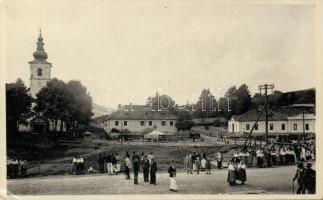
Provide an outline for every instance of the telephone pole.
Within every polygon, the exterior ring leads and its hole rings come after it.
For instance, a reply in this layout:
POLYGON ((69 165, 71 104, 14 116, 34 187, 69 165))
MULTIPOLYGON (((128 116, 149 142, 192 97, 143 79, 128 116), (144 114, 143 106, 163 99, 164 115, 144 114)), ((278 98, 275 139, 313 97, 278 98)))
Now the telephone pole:
POLYGON ((264 91, 265 99, 265 133, 266 143, 268 146, 268 89, 272 89, 271 90, 273 93, 274 85, 272 84, 266 84, 258 86, 261 95, 263 90, 264 91))

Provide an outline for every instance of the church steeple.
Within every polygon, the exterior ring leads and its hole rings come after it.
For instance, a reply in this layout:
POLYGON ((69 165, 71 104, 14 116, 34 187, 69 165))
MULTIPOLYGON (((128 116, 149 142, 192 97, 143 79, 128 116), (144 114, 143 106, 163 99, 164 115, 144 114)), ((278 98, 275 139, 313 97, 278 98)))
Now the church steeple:
POLYGON ((43 61, 47 60, 48 56, 44 49, 44 45, 43 38, 41 34, 41 30, 39 30, 39 35, 37 43, 37 48, 35 52, 33 54, 34 58, 39 61, 43 61))
POLYGON ((35 52, 33 53, 34 59, 33 61, 29 62, 30 66, 30 91, 31 95, 35 98, 37 93, 41 90, 41 88, 45 87, 47 83, 51 78, 51 69, 52 65, 51 63, 47 61, 48 56, 44 49, 44 47, 43 38, 41 34, 41 30, 40 29, 37 44, 37 48, 35 52))

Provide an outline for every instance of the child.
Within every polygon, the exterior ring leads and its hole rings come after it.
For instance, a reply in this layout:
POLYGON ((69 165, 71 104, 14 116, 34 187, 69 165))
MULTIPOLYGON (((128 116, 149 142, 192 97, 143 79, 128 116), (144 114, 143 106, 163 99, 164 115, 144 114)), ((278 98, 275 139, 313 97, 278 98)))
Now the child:
POLYGON ((176 178, 176 169, 172 162, 170 165, 169 169, 168 170, 169 175, 170 179, 170 185, 169 189, 174 192, 177 192, 177 186, 175 176, 176 178))

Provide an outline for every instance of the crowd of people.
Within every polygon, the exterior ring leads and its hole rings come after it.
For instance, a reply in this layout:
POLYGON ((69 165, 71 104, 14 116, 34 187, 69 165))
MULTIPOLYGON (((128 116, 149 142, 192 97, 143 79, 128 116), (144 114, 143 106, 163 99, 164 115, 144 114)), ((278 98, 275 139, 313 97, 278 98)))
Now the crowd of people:
POLYGON ((105 167, 106 165, 107 173, 110 175, 116 175, 120 172, 121 168, 120 160, 120 156, 116 152, 114 153, 110 153, 112 154, 107 153, 103 153, 99 154, 98 162, 99 166, 99 171, 100 173, 104 173, 105 171, 105 167))
POLYGON ((28 163, 27 160, 20 160, 16 158, 10 159, 11 158, 7 159, 7 178, 19 178, 26 177, 27 175, 27 167, 28 163))
MULTIPOLYGON (((117 152, 109 153, 100 153, 97 160, 99 168, 98 172, 102 174, 106 172, 110 175, 117 175, 121 170, 121 164, 125 165, 124 166, 124 170, 127 181, 131 179, 131 172, 133 172, 133 176, 134 184, 137 185, 139 184, 138 177, 139 172, 142 170, 144 182, 150 183, 152 185, 157 185, 157 181, 156 177, 157 171, 157 163, 152 152, 146 155, 144 152, 138 154, 134 151, 130 156, 130 152, 126 152, 124 156, 124 160, 121 159, 117 152)), ((175 176, 176 178, 176 168, 174 162, 170 162, 168 171, 170 179, 170 190, 176 192, 177 190, 177 186, 175 176)), ((80 158, 79 155, 75 155, 73 162, 73 172, 76 171, 72 174, 81 174, 84 170, 84 162, 83 158, 80 158)), ((94 168, 91 165, 87 172, 95 172, 94 168)))
POLYGON ((84 174, 84 160, 83 158, 78 155, 80 154, 75 154, 75 155, 72 162, 72 174, 76 175, 83 174, 84 174))
POLYGON ((233 154, 233 161, 237 163, 242 161, 249 167, 256 167, 260 168, 265 167, 269 167, 287 165, 293 165, 297 162, 305 162, 309 160, 315 160, 315 146, 313 142, 302 144, 278 145, 274 145, 269 148, 265 148, 259 145, 252 147, 248 147, 243 150, 236 150, 233 154))
POLYGON ((195 173, 198 174, 201 172, 205 172, 207 174, 211 174, 211 163, 204 152, 201 153, 197 152, 189 152, 184 158, 184 169, 186 170, 187 174, 193 174, 193 172, 197 172, 195 173))

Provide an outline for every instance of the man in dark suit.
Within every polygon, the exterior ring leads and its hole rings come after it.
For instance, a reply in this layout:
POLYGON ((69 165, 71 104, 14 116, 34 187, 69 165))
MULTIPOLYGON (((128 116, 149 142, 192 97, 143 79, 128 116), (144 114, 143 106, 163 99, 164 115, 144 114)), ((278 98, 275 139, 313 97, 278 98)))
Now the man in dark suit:
POLYGON ((150 169, 150 184, 152 184, 156 185, 156 179, 157 165, 156 161, 153 159, 152 158, 150 169))
POLYGON ((98 161, 99 167, 99 171, 100 173, 104 173, 104 155, 101 153, 100 152, 98 161))
POLYGON ((148 161, 147 156, 144 156, 142 163, 142 165, 144 180, 145 182, 149 182, 149 166, 150 168, 149 159, 148 161))
POLYGON ((298 187, 296 193, 299 194, 305 194, 304 179, 304 173, 305 169, 304 168, 303 163, 298 163, 297 166, 297 170, 295 175, 293 179, 293 183, 296 179, 297 181, 298 187))
POLYGON ((140 159, 139 155, 136 154, 136 152, 133 152, 132 159, 133 166, 134 176, 134 184, 136 184, 137 186, 138 182, 138 175, 140 168, 140 159))
POLYGON ((307 190, 309 194, 315 194, 316 184, 316 171, 311 168, 312 167, 311 163, 307 163, 304 175, 304 186, 306 190, 307 190))

